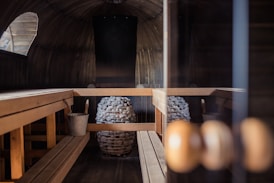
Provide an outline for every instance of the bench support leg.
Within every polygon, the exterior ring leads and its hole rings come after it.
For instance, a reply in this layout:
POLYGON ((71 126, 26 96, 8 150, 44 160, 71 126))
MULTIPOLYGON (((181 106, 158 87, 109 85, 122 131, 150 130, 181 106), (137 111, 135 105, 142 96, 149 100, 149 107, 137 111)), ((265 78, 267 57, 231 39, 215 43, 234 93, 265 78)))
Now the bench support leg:
POLYGON ((55 113, 52 114, 48 116, 47 116, 46 120, 47 136, 47 148, 49 149, 53 148, 56 144, 56 122, 55 113))
POLYGON ((155 123, 156 127, 155 125, 155 131, 160 135, 162 135, 162 114, 160 110, 156 108, 155 109, 155 123))
POLYGON ((18 179, 23 175, 24 171, 24 142, 23 127, 21 127, 17 129, 10 132, 10 150, 11 168, 11 178, 14 179, 18 179))

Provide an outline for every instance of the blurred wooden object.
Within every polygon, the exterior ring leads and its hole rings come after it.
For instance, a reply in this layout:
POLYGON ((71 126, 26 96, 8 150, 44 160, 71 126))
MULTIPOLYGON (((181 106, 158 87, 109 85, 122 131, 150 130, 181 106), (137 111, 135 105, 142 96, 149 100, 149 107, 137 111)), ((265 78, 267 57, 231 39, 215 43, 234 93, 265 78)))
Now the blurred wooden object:
POLYGON ((244 159, 243 161, 245 168, 252 172, 261 172, 265 171, 273 165, 274 153, 274 140, 270 130, 269 129, 265 124, 264 122, 259 119, 255 118, 248 118, 244 120, 243 119, 241 126, 241 132, 244 149, 244 159))
POLYGON ((203 141, 204 146, 202 156, 201 162, 207 169, 212 170, 220 170, 226 168, 231 164, 233 156, 233 140, 232 133, 230 129, 226 124, 221 121, 214 120, 210 120, 204 122, 201 127, 201 134, 203 141))
POLYGON ((194 169, 200 162, 201 155, 202 149, 202 143, 198 129, 193 125, 189 122, 182 120, 176 120, 170 123, 169 123, 166 131, 165 138, 165 148, 166 160, 169 167, 174 171, 179 173, 188 172, 194 169))

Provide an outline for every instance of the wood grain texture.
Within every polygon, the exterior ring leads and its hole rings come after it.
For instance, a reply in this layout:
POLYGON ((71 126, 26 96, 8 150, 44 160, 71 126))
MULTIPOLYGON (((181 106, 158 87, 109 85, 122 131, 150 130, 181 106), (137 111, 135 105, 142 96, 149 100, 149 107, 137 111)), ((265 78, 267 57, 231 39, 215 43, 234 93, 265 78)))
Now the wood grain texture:
POLYGON ((33 167, 26 172, 22 178, 17 181, 19 183, 30 182, 34 181, 33 180, 36 176, 37 175, 42 172, 45 167, 49 165, 50 162, 54 160, 54 159, 67 145, 73 138, 72 136, 66 136, 65 138, 60 141, 57 145, 42 158, 37 163, 33 165, 33 167))
POLYGON ((90 88, 80 89, 74 88, 76 89, 73 89, 74 96, 152 96, 152 89, 150 88, 90 88))
POLYGON ((166 172, 167 170, 165 165, 164 154, 164 150, 160 140, 157 136, 155 132, 139 131, 137 133, 137 137, 139 152, 141 168, 142 172, 143 180, 144 183, 148 182, 153 183, 158 183, 165 182, 166 172))
POLYGON ((56 144, 56 120, 55 113, 54 113, 50 114, 50 115, 46 117, 46 128, 47 144, 47 148, 49 149, 53 148, 56 144))
POLYGON ((151 130, 155 131, 155 123, 124 123, 106 124, 95 124, 89 123, 87 129, 89 131, 134 131, 151 130))
POLYGON ((18 182, 34 182, 32 183, 38 182, 42 183, 43 182, 62 182, 62 181, 73 165, 88 142, 90 137, 89 132, 84 136, 77 136, 79 137, 67 136, 63 138, 59 143, 44 156, 29 170, 26 173, 18 182))
POLYGON ((18 128, 19 127, 32 123, 37 120, 47 116, 51 114, 61 110, 67 107, 66 102, 70 105, 74 104, 73 103, 73 99, 71 98, 66 100, 65 99, 66 103, 62 101, 57 102, 32 109, 25 111, 20 112, 13 115, 5 116, 0 118, 0 127, 1 125, 0 131, 0 135, 4 134, 18 128))
POLYGON ((68 89, 46 89, 42 90, 34 90, 18 91, 2 93, 0 95, 0 116, 4 116, 34 108, 58 101, 70 98, 74 97, 73 96, 72 90, 68 89))
POLYGON ((18 128, 18 129, 11 131, 10 136, 10 150, 11 168, 11 178, 13 179, 17 179, 21 177, 23 175, 24 171, 24 140, 23 127, 18 128))
POLYGON ((162 114, 156 107, 155 109, 155 130, 158 134, 162 135, 163 134, 162 129, 162 114))

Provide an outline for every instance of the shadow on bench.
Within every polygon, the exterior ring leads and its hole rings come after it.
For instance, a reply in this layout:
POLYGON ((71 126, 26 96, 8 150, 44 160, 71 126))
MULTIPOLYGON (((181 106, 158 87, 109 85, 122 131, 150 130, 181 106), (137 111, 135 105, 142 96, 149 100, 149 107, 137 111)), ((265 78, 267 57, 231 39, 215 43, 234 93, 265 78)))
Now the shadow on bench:
POLYGON ((50 183, 62 182, 65 177, 77 159, 88 142, 90 137, 89 131, 85 136, 76 137, 72 136, 66 136, 53 148, 27 171, 22 178, 15 182, 22 183, 50 183))

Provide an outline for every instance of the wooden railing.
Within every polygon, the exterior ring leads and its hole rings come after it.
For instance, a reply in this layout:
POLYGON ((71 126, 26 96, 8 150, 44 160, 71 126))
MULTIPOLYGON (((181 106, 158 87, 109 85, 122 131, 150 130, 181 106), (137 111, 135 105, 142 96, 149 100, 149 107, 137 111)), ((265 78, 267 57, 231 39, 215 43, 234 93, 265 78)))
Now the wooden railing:
POLYGON ((20 178, 23 174, 25 165, 24 164, 24 132, 23 127, 28 125, 42 118, 46 117, 47 135, 47 147, 52 148, 56 143, 56 132, 55 134, 56 124, 55 113, 63 109, 67 108, 73 104, 73 94, 72 90, 54 89, 50 89, 46 90, 34 90, 30 91, 10 92, 0 94, 0 136, 3 140, 3 135, 10 132, 10 142, 11 176, 12 179, 16 179, 20 178))
POLYGON ((73 105, 73 97, 76 96, 144 96, 152 96, 152 102, 155 108, 155 122, 147 122, 116 124, 101 124, 89 123, 87 129, 89 131, 111 130, 128 131, 155 131, 162 136, 166 125, 165 121, 166 115, 166 96, 213 96, 222 98, 221 103, 231 106, 231 92, 244 92, 243 90, 226 88, 174 88, 168 89, 136 88, 76 88, 74 89, 50 89, 26 91, 10 92, 0 94, 0 148, 2 147, 3 135, 10 132, 10 148, 11 170, 11 179, 19 179, 24 174, 24 134, 23 127, 33 123, 38 120, 46 117, 46 121, 47 133, 46 137, 47 141, 47 148, 52 148, 56 143, 56 124, 55 113, 64 109, 66 114, 69 110, 70 106, 73 105))
MULTIPOLYGON (((232 109, 232 103, 233 99, 232 98, 233 92, 242 93, 243 95, 245 91, 244 89, 232 88, 170 88, 166 89, 153 89, 152 92, 153 100, 153 104, 155 107, 155 114, 156 132, 161 135, 163 136, 167 125, 166 119, 167 111, 166 97, 169 96, 181 96, 186 97, 188 96, 193 97, 197 96, 202 97, 206 97, 210 96, 215 97, 216 105, 218 105, 219 110, 220 109, 225 108, 232 109)), ((164 137, 163 137, 163 141, 164 141, 164 137)))
MULTIPOLYGON (((141 96, 139 97, 146 96, 152 96, 152 89, 150 88, 94 88, 90 89, 74 89, 74 96, 126 96, 141 96)), ((136 123, 132 123, 102 124, 89 123, 87 127, 88 131, 103 131, 101 130, 114 131, 118 130, 121 131, 131 131, 154 130, 156 129, 155 124, 154 122, 140 122, 136 123)))

